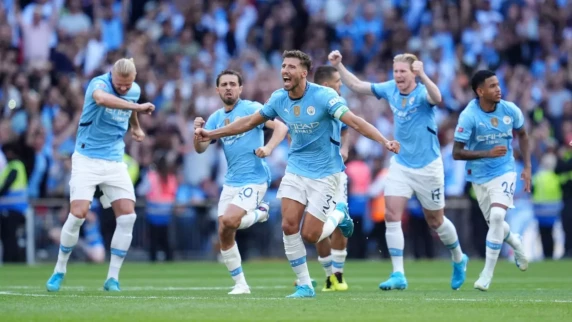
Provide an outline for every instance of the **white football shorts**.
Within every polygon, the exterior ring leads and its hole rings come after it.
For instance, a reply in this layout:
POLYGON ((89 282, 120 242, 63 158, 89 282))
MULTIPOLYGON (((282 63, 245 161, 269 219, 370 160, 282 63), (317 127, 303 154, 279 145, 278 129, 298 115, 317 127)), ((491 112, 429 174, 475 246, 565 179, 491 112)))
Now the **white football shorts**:
POLYGON ((218 217, 223 216, 229 204, 233 204, 243 209, 248 212, 256 209, 261 201, 262 201, 268 187, 267 182, 262 184, 252 184, 238 187, 223 185, 223 188, 218 205, 218 217))
POLYGON ((431 210, 439 210, 445 208, 444 183, 444 172, 442 159, 438 158, 423 168, 415 169, 406 167, 400 164, 392 157, 388 171, 386 187, 384 192, 385 196, 397 196, 411 198, 414 193, 424 209, 431 210))
POLYGON ((342 181, 342 173, 337 173, 318 179, 312 179, 287 172, 282 179, 276 198, 287 198, 297 201, 306 206, 306 211, 313 216, 325 223, 328 213, 334 210, 337 200, 335 199, 338 194, 338 187, 342 181))
POLYGON ((98 185, 110 202, 122 199, 136 200, 134 190, 134 186, 128 173, 127 164, 120 162, 89 158, 76 152, 72 156, 72 168, 70 182, 70 201, 79 200, 93 201, 95 190, 98 185))

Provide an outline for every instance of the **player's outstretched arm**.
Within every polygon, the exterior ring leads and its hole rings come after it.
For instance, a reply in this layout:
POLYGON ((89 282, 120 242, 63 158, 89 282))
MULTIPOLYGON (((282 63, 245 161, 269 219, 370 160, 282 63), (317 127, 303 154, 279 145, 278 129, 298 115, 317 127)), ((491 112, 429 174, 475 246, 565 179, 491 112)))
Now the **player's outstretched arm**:
POLYGON ((344 162, 347 160, 349 153, 349 132, 347 128, 341 131, 341 143, 340 152, 342 156, 342 158, 344 162))
POLYGON ((525 181, 525 186, 524 188, 525 192, 531 192, 531 156, 530 151, 529 140, 528 135, 523 125, 517 132, 519 139, 519 145, 522 155, 524 163, 524 168, 521 175, 521 179, 525 181))
POLYGON ((273 133, 270 139, 265 146, 261 147, 256 150, 256 156, 263 158, 269 156, 276 147, 283 141, 286 136, 288 132, 288 127, 283 123, 275 119, 276 120, 270 120, 266 121, 265 126, 273 130, 273 133))
POLYGON ((129 123, 131 127, 136 129, 140 128, 140 125, 138 119, 138 113, 136 112, 132 112, 131 117, 130 115, 129 123))
POLYGON ((138 119, 138 113, 136 112, 132 112, 132 113, 129 120, 130 125, 130 129, 132 136, 133 139, 138 142, 142 142, 144 140, 145 136, 143 129, 141 129, 138 119))
POLYGON ((149 103, 139 104, 130 102, 108 93, 100 89, 97 89, 93 91, 92 97, 98 106, 102 106, 113 109, 129 110, 151 114, 155 108, 153 104, 149 103))
MULTIPOLYGON (((194 140, 194 147, 196 152, 200 154, 206 151, 209 146, 211 142, 211 141, 202 142, 200 141, 198 136, 195 135, 194 140)), ((205 124, 206 123, 202 117, 196 117, 194 121, 194 129, 196 130, 200 128, 203 128, 205 124)))
POLYGON ((390 141, 385 138, 375 127, 366 121, 349 110, 348 109, 340 118, 341 121, 350 127, 354 129, 359 133, 366 137, 379 143, 384 146, 389 150, 395 153, 399 153, 400 145, 397 141, 390 141))
POLYGON ((195 135, 198 136, 198 140, 204 142, 204 141, 215 140, 220 138, 243 133, 246 132, 267 121, 260 113, 255 113, 249 116, 241 118, 238 120, 229 124, 229 125, 210 131, 201 128, 195 129, 195 135))
POLYGON ((328 57, 329 60, 332 65, 337 68, 342 80, 343 84, 349 87, 353 91, 360 94, 375 96, 371 89, 371 83, 362 81, 349 71, 345 67, 342 63, 342 56, 339 51, 335 50, 330 53, 328 57))
POLYGON ((464 149, 465 145, 466 144, 462 142, 456 141, 455 140, 453 148, 453 156, 454 160, 475 160, 485 158, 492 158, 504 156, 507 152, 507 147, 502 145, 496 146, 489 150, 483 150, 473 151, 464 149))
POLYGON ((430 104, 435 105, 439 104, 442 100, 442 96, 440 91, 437 85, 426 75, 424 71, 423 64, 421 61, 417 60, 418 61, 413 62, 412 67, 413 72, 418 76, 421 81, 425 86, 427 91, 427 99, 430 104))

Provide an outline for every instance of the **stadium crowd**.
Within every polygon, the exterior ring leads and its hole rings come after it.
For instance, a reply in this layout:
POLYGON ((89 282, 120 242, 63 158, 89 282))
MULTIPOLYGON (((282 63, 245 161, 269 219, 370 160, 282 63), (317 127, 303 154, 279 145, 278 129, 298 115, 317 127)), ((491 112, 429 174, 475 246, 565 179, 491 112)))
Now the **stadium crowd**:
MULTIPOLYGON (((453 162, 451 154, 453 133, 459 113, 474 96, 469 83, 470 76, 478 69, 494 69, 500 79, 504 98, 515 102, 524 112, 532 144, 533 174, 541 170, 560 174, 562 212, 544 216, 552 219, 538 221, 550 227, 560 219, 567 234, 564 253, 572 257, 572 184, 567 175, 572 166, 572 78, 572 2, 564 0, 402 0, 380 1, 354 0, 298 0, 284 1, 262 0, 132 0, 2 0, 0 4, 0 144, 18 141, 22 149, 20 156, 27 168, 29 198, 64 198, 69 196, 70 159, 86 86, 92 77, 109 71, 112 63, 122 57, 133 57, 138 71, 137 80, 143 91, 141 101, 151 101, 158 107, 152 116, 140 115, 140 123, 147 133, 145 142, 135 144, 126 136, 127 150, 131 164, 139 168, 132 175, 141 198, 145 196, 146 173, 160 163, 179 178, 177 199, 199 203, 217 199, 225 175, 225 162, 220 147, 198 155, 193 148, 193 119, 198 116, 206 118, 222 104, 214 89, 216 74, 227 68, 238 70, 244 75, 243 98, 264 103, 273 91, 283 85, 279 75, 282 51, 295 48, 310 53, 315 66, 327 63, 327 54, 335 48, 342 52, 345 64, 362 79, 378 83, 392 78, 392 56, 405 52, 415 53, 424 63, 426 73, 438 84, 443 96, 438 112, 439 135, 445 165, 446 195, 450 198, 471 196, 465 184, 463 162, 453 162)), ((351 131, 352 151, 347 171, 350 178, 350 212, 356 221, 367 216, 373 223, 373 235, 383 244, 383 206, 376 202, 383 190, 381 177, 390 155, 371 141, 351 131)), ((355 113, 371 121, 386 137, 392 137, 392 114, 385 102, 357 95, 344 88, 344 96, 355 113)), ((268 158, 275 190, 285 170, 288 147, 286 141, 268 158)), ((527 225, 522 218, 534 219, 534 201, 519 185, 514 196, 523 231, 527 225)), ((482 228, 472 239, 483 253, 486 228, 482 215, 474 209, 472 229, 482 228)), ((413 199, 409 210, 412 224, 421 214, 413 199)), ((419 237, 430 233, 421 226, 413 233, 419 237)), ((356 240, 365 239, 367 232, 358 232, 356 227, 356 240)), ((4 154, 0 154, 0 169, 7 163, 4 154)), ((357 245, 354 254, 363 248, 357 245)))

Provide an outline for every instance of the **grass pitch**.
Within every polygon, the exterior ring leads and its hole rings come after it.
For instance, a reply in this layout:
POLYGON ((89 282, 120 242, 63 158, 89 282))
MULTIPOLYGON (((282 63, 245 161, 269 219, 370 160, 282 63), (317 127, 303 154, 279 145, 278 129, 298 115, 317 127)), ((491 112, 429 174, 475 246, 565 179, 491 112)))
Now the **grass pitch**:
POLYGON ((283 261, 258 261, 245 263, 243 267, 252 291, 252 295, 234 296, 226 295, 233 283, 223 264, 200 262, 182 262, 171 264, 147 264, 128 262, 124 264, 120 277, 122 293, 109 293, 101 290, 107 273, 107 265, 70 264, 61 292, 48 294, 44 286, 53 269, 53 265, 40 265, 32 267, 6 265, 0 268, 0 321, 259 321, 487 321, 566 321, 572 319, 572 261, 532 263, 527 272, 520 272, 512 263, 502 260, 497 264, 496 274, 489 292, 475 291, 472 286, 483 266, 483 262, 470 260, 465 285, 458 291, 451 291, 450 286, 451 264, 445 261, 423 262, 406 261, 405 265, 409 286, 408 290, 384 292, 378 289, 378 284, 390 274, 390 263, 377 261, 346 263, 345 275, 350 288, 347 292, 322 293, 324 274, 318 262, 309 262, 312 277, 318 281, 317 297, 313 299, 287 299, 283 297, 293 292, 294 275, 285 258, 283 261))

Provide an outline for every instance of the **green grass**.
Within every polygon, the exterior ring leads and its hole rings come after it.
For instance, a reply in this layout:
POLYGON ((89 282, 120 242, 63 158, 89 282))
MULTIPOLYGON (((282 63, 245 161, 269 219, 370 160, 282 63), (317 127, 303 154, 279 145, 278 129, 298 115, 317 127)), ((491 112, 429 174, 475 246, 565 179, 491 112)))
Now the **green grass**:
POLYGON ((53 269, 53 265, 41 265, 33 267, 7 265, 0 268, 0 321, 183 321, 402 321, 541 321, 566 321, 572 316, 572 261, 533 263, 527 272, 521 272, 511 263, 504 261, 498 263, 495 278, 488 292, 475 291, 472 286, 483 266, 482 262, 470 261, 465 285, 458 291, 452 291, 449 286, 451 270, 450 264, 444 261, 426 262, 405 262, 409 286, 408 290, 384 292, 378 289, 378 284, 389 275, 390 266, 388 262, 348 262, 345 269, 350 290, 346 292, 321 293, 324 274, 317 262, 309 262, 312 277, 319 281, 316 299, 285 299, 293 290, 294 275, 286 261, 247 262, 243 267, 252 290, 252 295, 233 297, 226 295, 233 283, 223 264, 199 262, 167 264, 146 264, 126 262, 120 276, 123 291, 119 293, 102 292, 102 286, 107 273, 107 265, 70 264, 62 290, 57 293, 47 293, 44 286, 53 269))

